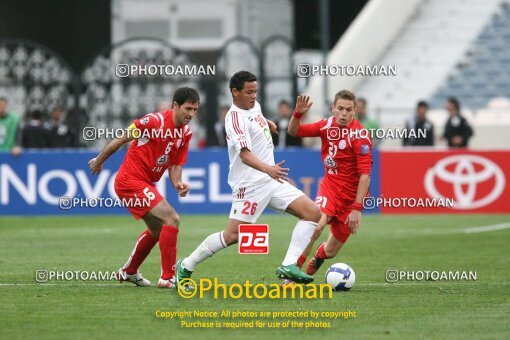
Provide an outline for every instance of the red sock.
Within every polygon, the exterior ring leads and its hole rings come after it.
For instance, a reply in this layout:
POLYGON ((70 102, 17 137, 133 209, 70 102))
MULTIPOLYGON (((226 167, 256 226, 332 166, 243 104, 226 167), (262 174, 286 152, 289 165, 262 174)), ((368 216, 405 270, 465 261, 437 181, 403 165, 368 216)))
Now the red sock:
POLYGON ((325 243, 322 243, 318 248, 315 255, 315 258, 320 259, 326 259, 330 258, 326 255, 324 248, 325 250, 325 243))
POLYGON ((138 269, 143 262, 149 254, 154 246, 159 241, 150 234, 149 230, 143 231, 138 238, 133 251, 125 264, 122 269, 128 274, 132 275, 137 273, 138 269))
POLYGON ((160 231, 159 243, 161 258, 161 278, 166 280, 170 279, 174 276, 175 272, 175 268, 177 248, 176 249, 177 242, 178 228, 174 226, 166 225, 168 226, 163 226, 161 232, 160 231))
POLYGON ((301 255, 298 259, 297 261, 297 265, 300 269, 306 260, 306 256, 305 255, 301 255))

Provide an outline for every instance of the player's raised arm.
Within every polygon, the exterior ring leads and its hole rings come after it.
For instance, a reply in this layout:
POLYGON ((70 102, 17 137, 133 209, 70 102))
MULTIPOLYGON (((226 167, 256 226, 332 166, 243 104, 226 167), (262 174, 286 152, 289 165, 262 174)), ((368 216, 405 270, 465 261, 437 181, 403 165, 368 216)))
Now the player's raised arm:
POLYGON ((309 96, 301 95, 297 97, 295 109, 293 114, 289 122, 288 130, 288 134, 292 136, 299 137, 315 137, 320 136, 320 128, 322 124, 322 121, 317 122, 312 124, 306 124, 302 125, 301 120, 305 113, 309 111, 309 110, 313 104, 310 100, 309 96))
POLYGON ((304 114, 309 111, 313 103, 310 101, 310 97, 303 95, 298 95, 296 102, 295 109, 289 123, 288 128, 288 133, 292 136, 296 136, 301 125, 301 120, 304 114))
POLYGON ((116 138, 111 142, 100 152, 98 156, 92 159, 88 162, 92 175, 99 174, 102 170, 102 166, 105 161, 112 155, 123 145, 127 143, 136 138, 134 132, 136 128, 134 123, 128 129, 129 133, 124 134, 121 138, 116 138))

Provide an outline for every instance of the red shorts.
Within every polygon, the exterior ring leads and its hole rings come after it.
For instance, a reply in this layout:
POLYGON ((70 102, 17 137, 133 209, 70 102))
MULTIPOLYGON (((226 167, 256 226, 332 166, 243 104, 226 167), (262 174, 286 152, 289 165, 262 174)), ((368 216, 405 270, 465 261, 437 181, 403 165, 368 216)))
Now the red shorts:
POLYGON ((137 220, 142 217, 162 200, 164 199, 153 183, 149 183, 135 178, 127 178, 123 176, 120 179, 118 175, 115 180, 114 187, 116 193, 119 198, 125 202, 125 206, 137 220))
POLYGON ((338 197, 337 193, 321 185, 317 194, 315 202, 319 207, 322 213, 332 217, 330 224, 330 229, 333 236, 340 242, 345 243, 350 235, 351 233, 347 223, 346 222, 351 211, 350 208, 354 200, 348 200, 338 197))

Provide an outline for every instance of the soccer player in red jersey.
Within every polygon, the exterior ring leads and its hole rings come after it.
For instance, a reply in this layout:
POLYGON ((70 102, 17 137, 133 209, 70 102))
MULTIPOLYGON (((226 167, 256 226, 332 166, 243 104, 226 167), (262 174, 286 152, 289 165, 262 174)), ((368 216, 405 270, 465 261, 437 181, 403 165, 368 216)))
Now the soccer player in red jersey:
MULTIPOLYGON (((304 137, 321 137, 321 156, 325 169, 325 174, 317 194, 316 201, 320 208, 323 215, 312 241, 319 237, 321 230, 326 224, 330 224, 330 234, 327 241, 319 246, 313 258, 309 261, 306 271, 308 275, 313 275, 326 259, 335 257, 352 232, 355 235, 360 226, 363 197, 367 195, 369 187, 372 162, 372 143, 367 130, 354 118, 356 98, 355 94, 347 90, 342 90, 335 95, 332 110, 333 116, 311 124, 301 124, 301 119, 313 104, 308 96, 298 96, 294 113, 289 123, 288 132, 291 136, 304 137)), ((306 249, 298 261, 298 265, 302 265, 306 260, 306 249)))
POLYGON ((134 248, 126 263, 118 272, 119 281, 127 281, 139 286, 149 286, 150 282, 139 273, 138 269, 158 241, 161 255, 161 276, 158 282, 159 288, 175 288, 175 270, 177 237, 179 224, 179 215, 157 190, 155 184, 168 168, 169 177, 179 196, 185 197, 189 190, 189 185, 181 181, 182 166, 186 163, 189 144, 192 134, 188 125, 198 110, 199 104, 199 95, 193 88, 183 87, 175 91, 171 110, 147 114, 140 119, 136 119, 129 128, 130 133, 121 138, 116 139, 106 146, 97 157, 88 161, 92 174, 101 173, 103 163, 123 145, 133 140, 115 179, 115 190, 120 199, 129 202, 138 200, 151 203, 127 205, 127 208, 136 219, 143 219, 148 228, 138 238, 134 248))

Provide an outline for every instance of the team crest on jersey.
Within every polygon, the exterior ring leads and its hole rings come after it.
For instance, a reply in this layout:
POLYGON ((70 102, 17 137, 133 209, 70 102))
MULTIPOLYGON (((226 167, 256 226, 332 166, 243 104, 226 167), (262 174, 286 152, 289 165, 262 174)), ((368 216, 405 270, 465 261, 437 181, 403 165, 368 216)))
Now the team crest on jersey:
POLYGON ((167 163, 168 161, 168 155, 165 154, 165 155, 160 156, 157 161, 157 165, 163 165, 167 163))
POLYGON ((334 159, 329 155, 324 159, 324 163, 326 167, 330 168, 334 168, 336 167, 336 163, 334 159))
POLYGON ((148 123, 150 118, 149 117, 144 117, 146 118, 142 118, 140 121, 140 124, 145 125, 148 123))
POLYGON ((338 145, 341 150, 345 149, 346 145, 346 141, 345 140, 341 140, 339 143, 339 145, 338 145))
POLYGON ((370 146, 366 144, 362 144, 364 145, 361 145, 361 154, 368 154, 370 151, 370 146))

